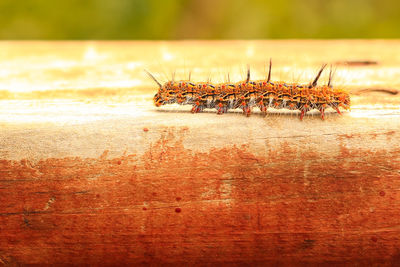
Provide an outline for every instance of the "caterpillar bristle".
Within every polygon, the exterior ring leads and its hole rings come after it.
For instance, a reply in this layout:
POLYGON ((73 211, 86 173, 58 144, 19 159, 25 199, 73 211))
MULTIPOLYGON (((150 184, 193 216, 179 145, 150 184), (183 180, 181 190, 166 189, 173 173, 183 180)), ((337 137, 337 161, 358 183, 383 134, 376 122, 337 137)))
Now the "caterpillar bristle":
POLYGON ((266 115, 268 108, 295 110, 300 110, 300 119, 302 120, 307 112, 316 109, 320 112, 321 120, 325 120, 325 110, 329 107, 333 108, 337 113, 341 114, 339 107, 346 109, 350 109, 350 98, 347 92, 342 89, 332 89, 332 82, 334 71, 330 68, 328 84, 326 85, 318 86, 318 81, 327 64, 322 65, 313 81, 308 85, 303 85, 294 83, 278 82, 272 82, 271 77, 272 61, 270 60, 269 65, 268 76, 266 80, 261 80, 251 81, 250 76, 250 68, 248 65, 246 79, 240 82, 232 83, 230 81, 229 72, 227 75, 228 81, 224 83, 212 84, 209 76, 207 82, 200 82, 196 83, 190 81, 190 73, 188 81, 174 81, 175 75, 173 73, 173 79, 162 85, 147 71, 148 75, 159 85, 160 89, 154 97, 154 102, 156 106, 177 103, 181 105, 192 105, 192 113, 202 112, 205 109, 216 108, 218 116, 229 111, 227 110, 241 108, 244 115, 249 116, 252 112, 253 107, 258 107, 262 114, 266 115))
POLYGON ((247 75, 246 82, 247 84, 250 80, 250 66, 248 65, 247 71, 247 75))
POLYGON ((175 70, 172 74, 172 82, 176 81, 175 80, 176 71, 175 70))
POLYGON ((324 69, 327 65, 328 64, 323 64, 317 75, 311 85, 313 86, 311 87, 316 87, 317 85, 317 83, 324 69))
POLYGON ((333 80, 333 78, 336 72, 336 66, 334 70, 332 64, 330 66, 330 70, 328 83, 327 86, 331 88, 333 88, 332 82, 333 80))
POLYGON ((158 82, 158 81, 150 72, 145 69, 144 71, 146 72, 153 81, 155 81, 160 88, 161 90, 162 86, 160 82, 158 82))
POLYGON ((270 58, 269 64, 269 68, 267 82, 270 82, 271 76, 272 61, 270 58))

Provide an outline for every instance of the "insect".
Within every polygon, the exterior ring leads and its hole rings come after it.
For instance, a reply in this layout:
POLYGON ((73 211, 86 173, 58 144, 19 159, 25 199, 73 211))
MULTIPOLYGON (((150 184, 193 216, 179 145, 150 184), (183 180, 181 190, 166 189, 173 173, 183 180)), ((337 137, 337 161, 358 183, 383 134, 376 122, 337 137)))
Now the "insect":
POLYGON ((341 114, 340 107, 346 110, 350 109, 350 96, 346 91, 340 88, 333 88, 332 81, 333 75, 331 67, 330 71, 328 84, 324 85, 317 85, 318 81, 327 64, 324 64, 319 71, 313 81, 308 84, 301 84, 271 81, 271 73, 272 63, 270 59, 268 75, 267 79, 254 81, 250 80, 250 68, 248 68, 246 80, 235 83, 224 83, 214 84, 207 82, 192 82, 190 79, 177 81, 173 79, 162 85, 152 74, 147 71, 146 72, 157 84, 160 88, 154 97, 154 102, 157 107, 163 105, 176 103, 182 105, 192 105, 192 113, 202 112, 205 108, 215 108, 218 114, 226 113, 228 110, 240 108, 246 116, 250 116, 253 108, 258 107, 262 113, 266 114, 269 108, 279 109, 300 110, 300 119, 302 120, 305 114, 311 110, 318 109, 321 115, 321 119, 325 119, 325 110, 332 107, 337 113, 341 114))

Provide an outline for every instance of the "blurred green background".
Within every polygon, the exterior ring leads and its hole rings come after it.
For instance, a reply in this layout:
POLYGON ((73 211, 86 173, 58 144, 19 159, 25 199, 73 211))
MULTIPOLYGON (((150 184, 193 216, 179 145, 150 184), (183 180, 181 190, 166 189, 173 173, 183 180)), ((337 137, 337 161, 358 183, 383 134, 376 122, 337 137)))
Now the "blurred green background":
POLYGON ((223 39, 266 39, 289 38, 400 38, 400 1, 384 0, 271 0, 264 1, 260 0, 247 1, 243 0, 48 0, 0 0, 0 39, 45 39, 49 40, 66 39, 223 39))

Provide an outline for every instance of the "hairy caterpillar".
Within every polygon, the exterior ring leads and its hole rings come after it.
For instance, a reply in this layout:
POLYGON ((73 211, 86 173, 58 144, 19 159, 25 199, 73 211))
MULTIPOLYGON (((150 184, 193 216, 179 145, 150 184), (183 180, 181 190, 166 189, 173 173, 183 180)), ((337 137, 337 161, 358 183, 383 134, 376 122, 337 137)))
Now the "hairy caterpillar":
POLYGON ((149 76, 158 84, 159 88, 158 92, 154 95, 154 102, 157 107, 167 104, 177 103, 183 105, 193 105, 192 113, 202 112, 206 108, 213 108, 217 109, 217 114, 221 114, 225 113, 230 109, 242 108, 244 114, 249 116, 253 107, 258 107, 262 113, 266 114, 268 108, 296 110, 300 110, 300 119, 302 120, 305 114, 309 111, 315 109, 319 110, 323 120, 325 116, 325 110, 330 107, 337 111, 341 115, 339 108, 350 109, 350 98, 348 93, 340 88, 333 88, 332 83, 332 68, 331 68, 327 85, 318 86, 317 83, 326 65, 322 66, 314 80, 308 84, 300 84, 271 81, 271 61, 270 61, 268 74, 268 78, 264 80, 250 81, 250 69, 248 69, 246 80, 235 83, 225 83, 213 84, 205 82, 192 82, 188 80, 174 81, 174 78, 163 85, 150 73, 146 71, 149 76))

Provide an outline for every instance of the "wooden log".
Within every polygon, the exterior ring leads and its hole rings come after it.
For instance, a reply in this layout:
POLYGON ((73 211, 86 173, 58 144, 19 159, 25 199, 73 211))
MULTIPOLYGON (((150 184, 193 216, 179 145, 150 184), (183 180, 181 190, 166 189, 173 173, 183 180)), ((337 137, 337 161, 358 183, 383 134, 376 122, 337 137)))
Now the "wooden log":
POLYGON ((400 141, 400 96, 398 89, 399 60, 394 56, 400 41, 257 41, 197 42, 0 42, 2 74, 0 84, 0 186, 0 263, 7 265, 34 264, 73 264, 108 265, 135 264, 296 264, 397 265, 400 261, 400 141), (212 79, 223 80, 228 70, 232 80, 239 80, 246 64, 251 64, 253 77, 263 77, 264 62, 272 57, 274 62, 273 79, 308 81, 323 62, 337 64, 335 84, 349 88, 352 98, 352 111, 340 116, 331 111, 323 122, 317 114, 306 116, 302 122, 294 113, 270 113, 265 117, 257 113, 248 118, 234 111, 218 117, 214 111, 191 115, 189 107, 167 106, 157 109, 152 105, 152 98, 157 88, 144 72, 144 67, 162 79, 164 69, 184 78, 192 68, 194 80, 207 79, 210 72, 217 73, 212 79))

